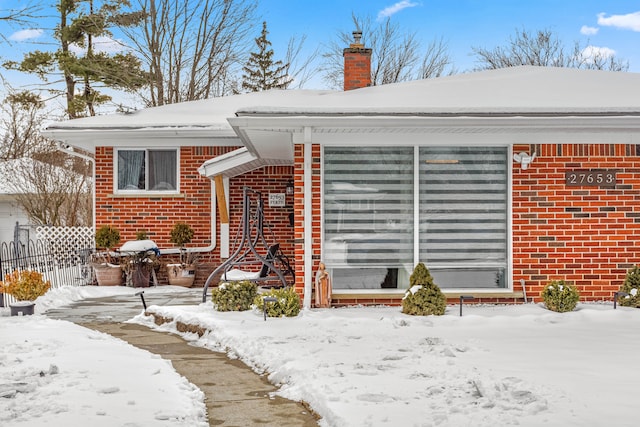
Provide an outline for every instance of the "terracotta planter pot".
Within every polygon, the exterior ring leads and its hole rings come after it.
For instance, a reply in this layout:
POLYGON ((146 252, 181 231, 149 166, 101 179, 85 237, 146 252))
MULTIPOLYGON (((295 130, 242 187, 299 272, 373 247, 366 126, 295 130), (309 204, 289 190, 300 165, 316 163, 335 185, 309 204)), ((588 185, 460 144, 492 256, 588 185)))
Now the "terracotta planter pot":
POLYGON ((99 286, 118 286, 122 285, 122 271, 120 266, 108 265, 95 265, 94 269, 97 281, 99 286))
POLYGON ((195 265, 192 264, 184 266, 180 264, 167 264, 167 272, 169 284, 177 286, 190 287, 193 285, 195 278, 195 272, 196 270, 195 265))

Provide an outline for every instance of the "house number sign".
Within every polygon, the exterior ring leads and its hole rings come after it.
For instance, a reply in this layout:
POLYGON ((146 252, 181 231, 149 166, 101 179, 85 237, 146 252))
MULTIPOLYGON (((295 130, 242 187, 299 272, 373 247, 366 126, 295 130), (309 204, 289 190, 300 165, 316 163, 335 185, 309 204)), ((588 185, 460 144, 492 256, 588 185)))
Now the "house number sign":
POLYGON ((269 207, 285 207, 286 205, 286 197, 285 193, 269 193, 269 197, 268 199, 269 203, 269 207))
POLYGON ((577 170, 573 171, 567 171, 565 177, 567 186, 589 186, 608 187, 612 187, 616 185, 616 172, 611 170, 577 170))

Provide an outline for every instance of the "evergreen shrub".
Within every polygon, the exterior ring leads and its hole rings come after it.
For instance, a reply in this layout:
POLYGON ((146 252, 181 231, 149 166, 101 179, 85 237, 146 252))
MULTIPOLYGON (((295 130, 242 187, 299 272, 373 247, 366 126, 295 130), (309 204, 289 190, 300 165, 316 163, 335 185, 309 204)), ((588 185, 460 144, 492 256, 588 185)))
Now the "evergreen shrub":
POLYGON ((27 270, 21 271, 16 270, 12 273, 5 274, 5 280, 0 283, 0 291, 12 295, 17 301, 33 301, 47 292, 50 288, 51 284, 48 280, 44 280, 43 275, 36 271, 27 270))
POLYGON ((257 286, 254 282, 246 281, 228 281, 220 282, 217 288, 212 289, 211 299, 216 311, 245 311, 250 309, 257 294, 257 286))
POLYGON ((623 306, 627 306, 631 307, 640 308, 640 266, 635 266, 627 272, 625 279, 622 286, 621 285, 620 291, 627 293, 629 295, 619 299, 618 302, 623 306))
POLYGON ((300 311, 300 297, 291 286, 286 288, 276 289, 272 289, 268 292, 258 295, 254 300, 254 306, 262 312, 264 309, 263 297, 271 297, 276 298, 276 302, 268 302, 266 306, 266 312, 268 317, 294 317, 298 315, 300 311))
POLYGON ((418 263, 410 277, 410 288, 406 293, 402 301, 402 312, 411 315, 444 315, 446 307, 446 298, 438 286, 434 283, 433 278, 424 263, 418 263))
POLYGON ((110 250, 116 245, 120 242, 120 234, 118 229, 112 226, 108 225, 103 225, 96 231, 95 240, 96 246, 103 249, 110 250))
POLYGON ((547 309, 560 313, 574 310, 579 300, 579 292, 575 286, 567 284, 564 280, 558 280, 556 281, 552 281, 545 287, 541 293, 541 296, 547 309))

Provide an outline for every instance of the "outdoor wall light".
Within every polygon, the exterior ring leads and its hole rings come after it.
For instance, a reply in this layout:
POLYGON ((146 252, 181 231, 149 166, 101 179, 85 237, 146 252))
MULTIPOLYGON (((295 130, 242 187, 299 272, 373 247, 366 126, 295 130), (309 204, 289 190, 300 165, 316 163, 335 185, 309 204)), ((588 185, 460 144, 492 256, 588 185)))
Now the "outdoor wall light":
POLYGON ((619 297, 624 297, 629 296, 629 294, 625 292, 619 291, 618 292, 614 292, 614 296, 613 301, 614 302, 613 307, 615 310, 617 307, 617 302, 619 297))
POLYGON ((473 300, 474 298, 473 296, 465 295, 461 295, 460 298, 460 316, 462 316, 462 311, 463 301, 466 300, 473 300))
POLYGON ((292 195, 294 192, 294 184, 293 180, 288 180, 285 190, 287 195, 292 195))
POLYGON ((534 161, 536 156, 535 152, 531 155, 530 155, 525 152, 521 152, 513 155, 514 160, 518 163, 520 163, 522 170, 526 170, 530 164, 534 161))

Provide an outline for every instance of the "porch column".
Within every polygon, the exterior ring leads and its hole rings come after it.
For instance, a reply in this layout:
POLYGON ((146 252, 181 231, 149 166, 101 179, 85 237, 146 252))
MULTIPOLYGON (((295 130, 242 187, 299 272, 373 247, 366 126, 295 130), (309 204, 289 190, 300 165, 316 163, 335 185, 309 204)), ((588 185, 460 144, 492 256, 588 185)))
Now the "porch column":
POLYGON ((218 212, 220 220, 220 252, 221 258, 229 258, 229 218, 227 204, 227 200, 225 188, 228 187, 228 179, 224 179, 222 175, 216 175, 214 178, 216 198, 216 203, 218 207, 218 212), (227 185, 225 187, 225 181, 227 185))
POLYGON ((311 298, 313 286, 313 232, 312 228, 313 224, 312 219, 313 212, 312 207, 312 147, 309 134, 308 139, 310 141, 306 141, 309 128, 305 128, 304 163, 304 289, 303 308, 307 309, 311 309, 311 298))

